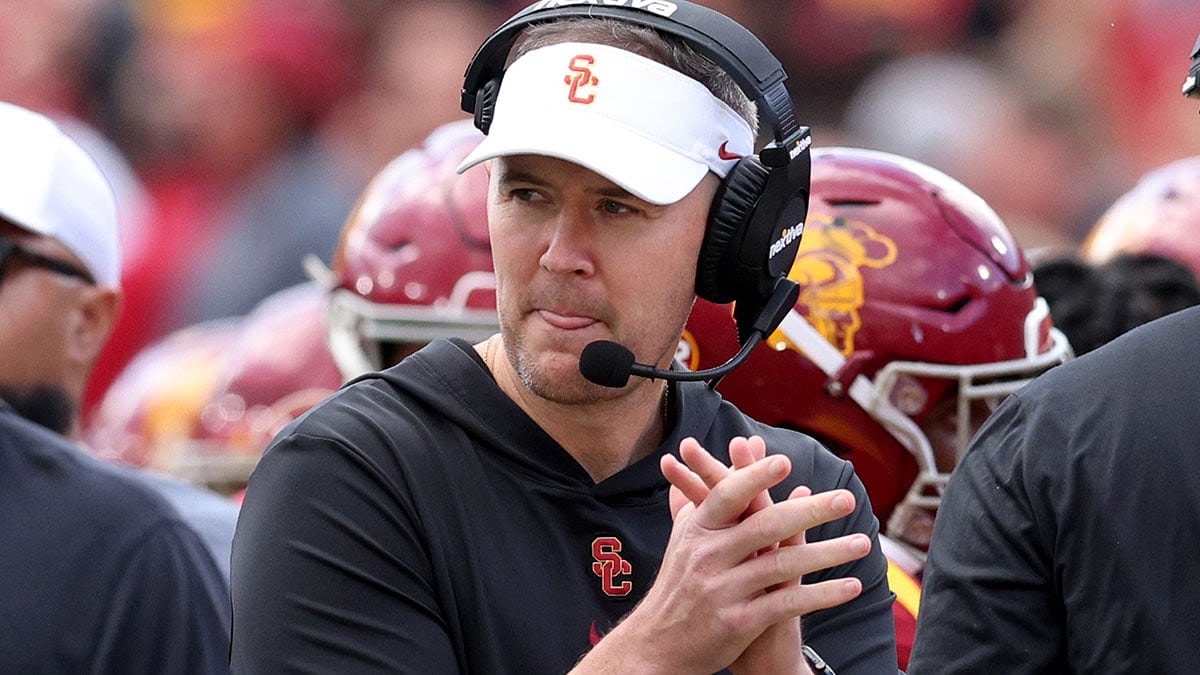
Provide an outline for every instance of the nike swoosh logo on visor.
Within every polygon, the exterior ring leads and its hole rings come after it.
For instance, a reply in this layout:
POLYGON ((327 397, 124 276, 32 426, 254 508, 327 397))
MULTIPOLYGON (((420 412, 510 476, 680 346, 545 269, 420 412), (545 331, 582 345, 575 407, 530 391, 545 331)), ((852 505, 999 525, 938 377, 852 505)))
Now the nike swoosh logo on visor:
POLYGON ((735 160, 740 159, 744 156, 734 153, 730 153, 727 149, 728 141, 724 141, 718 149, 718 155, 721 160, 735 160))

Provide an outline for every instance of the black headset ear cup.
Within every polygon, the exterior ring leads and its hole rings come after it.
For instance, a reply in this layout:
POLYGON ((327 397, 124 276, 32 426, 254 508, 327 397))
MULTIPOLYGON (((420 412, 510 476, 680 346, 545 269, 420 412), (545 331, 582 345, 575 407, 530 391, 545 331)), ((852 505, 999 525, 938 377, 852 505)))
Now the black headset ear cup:
POLYGON ((474 117, 475 126, 486 135, 489 131, 494 114, 495 106, 500 84, 499 80, 493 79, 485 83, 476 93, 476 99, 474 117))
POLYGON ((769 171, 754 155, 740 160, 725 178, 715 196, 697 266, 696 294, 703 299, 720 304, 734 301, 738 294, 738 281, 739 253, 736 249, 742 242, 746 228, 767 182, 769 171))

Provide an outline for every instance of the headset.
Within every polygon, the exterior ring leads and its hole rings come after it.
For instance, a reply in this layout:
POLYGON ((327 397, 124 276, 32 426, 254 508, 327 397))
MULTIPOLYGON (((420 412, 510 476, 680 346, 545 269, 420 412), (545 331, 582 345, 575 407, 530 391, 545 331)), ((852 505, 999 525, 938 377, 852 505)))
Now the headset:
POLYGON ((1190 55, 1191 61, 1189 70, 1182 89, 1183 95, 1190 98, 1200 99, 1200 37, 1199 35, 1190 55))
POLYGON ((513 16, 483 42, 466 70, 462 92, 462 110, 474 114, 476 126, 486 134, 489 128, 508 55, 519 33, 529 25, 569 18, 609 18, 647 27, 682 40, 727 72, 749 98, 757 103, 760 120, 769 125, 774 140, 756 154, 740 159, 729 172, 715 195, 698 261, 695 294, 716 303, 738 302, 735 311, 742 342, 753 332, 774 330, 799 291, 787 277, 798 251, 808 206, 811 168, 809 128, 797 124, 790 97, 783 83, 787 76, 777 58, 746 28, 715 10, 682 0, 539 0, 513 16))

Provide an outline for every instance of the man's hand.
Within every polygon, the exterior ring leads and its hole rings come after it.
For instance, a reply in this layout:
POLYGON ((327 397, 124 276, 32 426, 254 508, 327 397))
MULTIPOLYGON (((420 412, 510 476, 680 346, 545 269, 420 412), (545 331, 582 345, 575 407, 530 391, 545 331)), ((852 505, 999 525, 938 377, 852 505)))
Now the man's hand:
MULTIPOLYGON (((689 438, 682 441, 680 454, 687 466, 671 457, 664 458, 661 469, 671 482, 671 510, 673 518, 678 518, 685 507, 702 503, 711 488, 727 476, 732 470, 715 459, 694 440, 689 438)), ((770 626, 729 666, 734 673, 752 673, 809 672, 801 651, 802 641, 799 616, 770 626)), ((731 441, 729 451, 734 470, 744 468, 765 457, 766 448, 761 436, 748 438, 736 438, 731 441)), ((773 503, 768 493, 764 491, 755 497, 742 517, 746 518, 773 503)), ((754 555, 763 555, 781 546, 804 546, 805 538, 802 532, 770 548, 759 551, 754 555)), ((792 593, 801 592, 800 579, 797 577, 770 588, 767 593, 790 588, 792 593)), ((869 551, 870 541, 864 536, 858 535, 851 538, 853 547, 861 547, 863 556, 869 551)), ((802 486, 794 489, 788 499, 811 497, 811 490, 802 486)), ((861 586, 848 600, 861 593, 861 586)))
POLYGON ((685 498, 673 498, 675 523, 656 581, 640 604, 579 663, 579 672, 714 672, 735 663, 770 628, 769 637, 738 664, 780 672, 805 672, 799 644, 799 616, 848 601, 862 592, 858 579, 842 579, 807 585, 797 583, 802 575, 861 558, 869 549, 869 540, 860 534, 812 544, 803 543, 804 531, 853 512, 854 496, 844 489, 812 496, 799 489, 792 499, 773 504, 766 492, 790 473, 790 460, 781 456, 755 458, 746 438, 730 445, 741 466, 724 467, 691 439, 683 453, 687 465, 664 459, 663 472, 685 498))

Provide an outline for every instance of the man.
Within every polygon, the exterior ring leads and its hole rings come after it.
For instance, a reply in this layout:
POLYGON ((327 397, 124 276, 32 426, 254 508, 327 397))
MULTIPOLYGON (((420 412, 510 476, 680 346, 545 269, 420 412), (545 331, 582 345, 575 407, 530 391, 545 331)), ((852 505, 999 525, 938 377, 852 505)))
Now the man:
MULTIPOLYGON (((777 348, 758 351, 719 384, 722 395, 758 420, 810 434, 852 464, 868 489, 874 511, 887 530, 880 540, 889 564, 889 584, 895 595, 899 666, 905 669, 919 611, 919 580, 942 489, 973 432, 1002 397, 1071 355, 1066 339, 1052 327, 1047 309, 1030 280, 1030 265, 1001 218, 968 187, 925 164, 888 153, 852 148, 821 148, 813 151, 811 208, 800 250, 789 274, 803 289, 796 303, 768 343, 777 348)), ((736 329, 727 307, 700 301, 690 315, 678 356, 694 369, 716 366, 736 344, 736 329)))
POLYGON ((1200 620, 1200 578, 1192 568, 1200 553, 1200 510, 1195 427, 1198 416, 1195 346, 1200 324, 1200 308, 1192 307, 1142 325, 1068 364, 1055 368, 1007 399, 980 430, 946 488, 929 555, 911 673, 973 673, 1120 672, 1193 673, 1200 670, 1200 645, 1194 628, 1200 620))
MULTIPOLYGON (((776 150, 741 164, 754 150, 749 100, 725 69, 706 58, 726 42, 674 38, 647 28, 647 10, 596 6, 555 9, 544 1, 486 42, 465 87, 488 136, 460 168, 490 159, 489 220, 501 333, 481 342, 436 340, 395 367, 357 379, 285 429, 269 448, 250 481, 234 545, 234 671, 259 672, 298 662, 325 671, 456 672, 745 672, 826 672, 814 649, 841 674, 895 671, 895 649, 885 561, 877 548, 877 523, 852 468, 803 435, 754 423, 701 383, 640 379, 623 387, 606 363, 583 378, 580 354, 594 341, 617 341, 642 363, 668 367, 696 293, 734 296, 753 333, 769 332, 790 287, 772 275, 763 294, 756 268, 726 257, 744 228, 730 212, 772 203, 757 265, 788 267, 798 241, 794 161, 808 158, 790 115, 775 115, 776 150), (573 9, 611 15, 607 20, 567 19, 573 9), (732 176, 752 200, 723 194, 732 176), (510 58, 506 30, 526 30, 510 58), (707 88, 679 68, 717 84, 707 88), (725 241, 705 248, 713 230, 725 241)), ((681 2, 647 4, 680 24, 701 9, 681 2)))
POLYGON ((66 672, 106 672, 219 673, 226 670, 228 608, 225 582, 199 537, 166 501, 121 467, 103 464, 66 440, 78 424, 76 412, 87 374, 112 326, 118 307, 119 268, 115 209, 110 188, 91 158, 45 117, 6 103, 0 105, 0 261, 0 504, 0 598, 1 672, 24 672, 49 668, 66 672))

